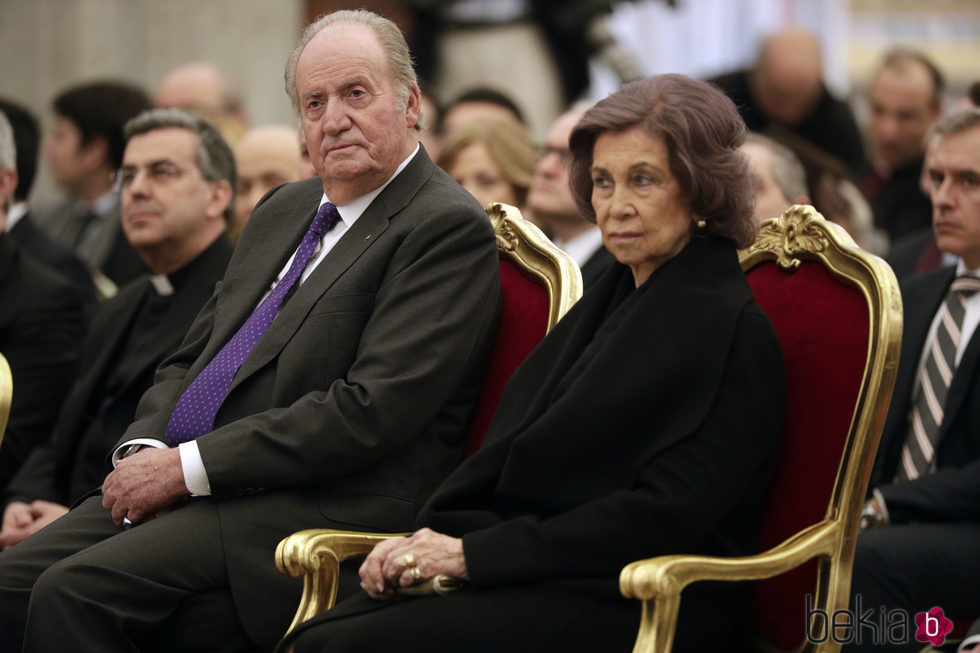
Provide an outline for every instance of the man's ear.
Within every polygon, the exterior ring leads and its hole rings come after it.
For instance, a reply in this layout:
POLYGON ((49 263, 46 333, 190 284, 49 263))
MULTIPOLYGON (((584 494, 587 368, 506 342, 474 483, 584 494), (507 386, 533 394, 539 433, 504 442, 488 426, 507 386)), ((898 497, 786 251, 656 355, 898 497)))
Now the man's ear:
POLYGON ((19 178, 16 170, 12 168, 2 168, 0 171, 0 207, 5 206, 12 197, 16 188, 19 178))
POLYGON ((413 83, 410 88, 406 109, 406 127, 411 128, 415 128, 420 118, 421 110, 421 97, 420 90, 417 84, 413 83))
POLYGON ((85 163, 87 168, 91 170, 96 170, 103 166, 113 167, 113 163, 109 159, 109 147, 108 142, 104 137, 98 136, 94 136, 89 142, 79 147, 79 156, 85 163))
POLYGON ((226 179, 214 182, 210 182, 211 196, 205 211, 205 214, 208 219, 219 219, 223 220, 225 212, 232 201, 233 195, 232 189, 230 184, 226 179))

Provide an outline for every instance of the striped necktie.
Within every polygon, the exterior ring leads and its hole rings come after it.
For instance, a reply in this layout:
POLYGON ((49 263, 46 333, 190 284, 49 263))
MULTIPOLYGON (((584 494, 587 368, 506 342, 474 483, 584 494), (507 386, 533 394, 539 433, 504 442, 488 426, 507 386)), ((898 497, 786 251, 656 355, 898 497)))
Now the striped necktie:
POLYGON ((896 477, 897 481, 916 479, 935 470, 935 454, 949 389, 956 367, 956 355, 961 339, 961 329, 966 311, 966 299, 980 290, 980 278, 969 276, 955 278, 950 287, 940 312, 940 317, 934 338, 929 343, 925 362, 919 372, 919 387, 914 402, 909 428, 896 477))
POLYGON ((326 202, 320 208, 294 255, 292 264, 281 280, 232 337, 185 390, 176 404, 166 429, 165 440, 169 446, 175 446, 194 439, 213 430, 214 419, 231 386, 235 374, 271 324, 286 295, 298 280, 323 236, 332 229, 341 218, 333 203, 326 202))

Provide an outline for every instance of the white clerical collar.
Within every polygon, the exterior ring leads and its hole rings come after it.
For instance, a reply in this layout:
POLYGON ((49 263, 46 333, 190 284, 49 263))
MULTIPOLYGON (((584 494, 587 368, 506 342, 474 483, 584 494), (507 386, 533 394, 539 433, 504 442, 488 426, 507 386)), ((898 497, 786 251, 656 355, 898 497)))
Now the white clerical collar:
POLYGON ((27 203, 22 201, 12 204, 7 213, 7 220, 4 231, 9 232, 14 226, 28 211, 27 203))
POLYGON ((150 281, 157 294, 161 296, 169 296, 173 294, 175 290, 167 275, 151 275, 150 281))
MULTIPOLYGON (((384 184, 370 192, 343 205, 338 205, 337 209, 341 219, 348 228, 359 218, 372 202, 407 166, 417 153, 421 147, 417 144, 411 154, 401 162, 395 171, 384 184)), ((321 199, 319 207, 329 200, 325 192, 321 199)))

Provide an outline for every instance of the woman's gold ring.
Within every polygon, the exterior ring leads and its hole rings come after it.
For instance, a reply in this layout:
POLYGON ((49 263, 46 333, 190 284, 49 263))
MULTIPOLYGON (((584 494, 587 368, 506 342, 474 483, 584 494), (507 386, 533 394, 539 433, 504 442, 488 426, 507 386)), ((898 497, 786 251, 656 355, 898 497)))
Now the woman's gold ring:
POLYGON ((413 553, 405 553, 400 559, 400 563, 402 567, 407 568, 416 568, 416 562, 413 553))
POLYGON ((419 582, 422 578, 422 574, 420 570, 417 566, 412 566, 410 571, 412 578, 414 582, 419 582))

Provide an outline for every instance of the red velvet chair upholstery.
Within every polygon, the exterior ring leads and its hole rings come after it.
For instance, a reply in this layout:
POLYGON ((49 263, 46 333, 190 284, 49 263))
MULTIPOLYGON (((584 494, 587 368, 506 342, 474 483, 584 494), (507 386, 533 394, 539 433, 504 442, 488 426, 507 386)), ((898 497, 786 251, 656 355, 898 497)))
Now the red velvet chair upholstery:
MULTIPOLYGON (((760 536, 761 555, 729 559, 682 555, 664 556, 628 565, 619 580, 623 595, 644 600, 643 619, 634 651, 670 651, 683 586, 698 580, 753 580, 747 622, 761 650, 838 650, 831 636, 822 645, 808 641, 805 616, 806 595, 813 596, 812 605, 828 614, 847 608, 852 563, 862 504, 894 382, 901 337, 901 300, 895 276, 883 261, 859 249, 841 227, 827 222, 811 207, 794 206, 780 217, 765 222, 755 243, 740 256, 758 302, 771 318, 782 345, 786 367, 786 415, 779 465, 768 494, 760 536)), ((808 626, 822 628, 824 621, 808 626)), ((816 640, 828 633, 816 632, 816 640)))
POLYGON ((504 387, 511 374, 582 293, 581 275, 575 263, 548 240, 538 228, 523 219, 516 208, 497 203, 487 206, 487 212, 497 235, 503 301, 498 326, 482 392, 468 436, 465 451, 467 457, 477 450, 492 419, 504 387))
MULTIPOLYGON (((508 379, 521 362, 582 294, 582 281, 580 271, 572 259, 558 248, 534 225, 523 220, 517 208, 495 202, 486 208, 497 238, 503 298, 501 313, 482 392, 466 444, 467 455, 479 448, 508 379)), ((290 629, 333 605, 336 598, 340 562, 349 558, 366 555, 376 543, 394 535, 356 533, 323 529, 311 529, 295 533, 281 541, 276 550, 276 566, 283 574, 304 578, 303 595, 290 629)))

